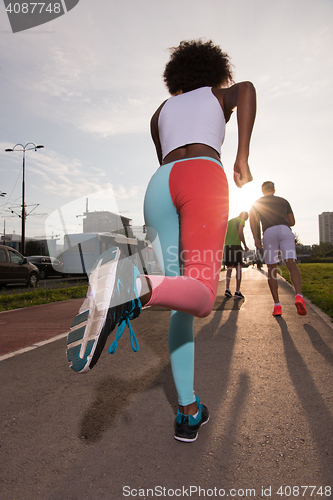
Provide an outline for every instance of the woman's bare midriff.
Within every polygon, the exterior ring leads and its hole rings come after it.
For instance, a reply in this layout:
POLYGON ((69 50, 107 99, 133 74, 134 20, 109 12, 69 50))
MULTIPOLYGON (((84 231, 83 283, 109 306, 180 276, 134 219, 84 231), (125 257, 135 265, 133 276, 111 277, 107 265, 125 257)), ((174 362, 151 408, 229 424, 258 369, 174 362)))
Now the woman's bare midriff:
POLYGON ((216 160, 220 161, 220 157, 216 150, 204 144, 197 143, 193 144, 190 144, 176 149, 170 152, 163 160, 162 165, 176 161, 189 158, 200 157, 204 156, 216 159, 216 160))

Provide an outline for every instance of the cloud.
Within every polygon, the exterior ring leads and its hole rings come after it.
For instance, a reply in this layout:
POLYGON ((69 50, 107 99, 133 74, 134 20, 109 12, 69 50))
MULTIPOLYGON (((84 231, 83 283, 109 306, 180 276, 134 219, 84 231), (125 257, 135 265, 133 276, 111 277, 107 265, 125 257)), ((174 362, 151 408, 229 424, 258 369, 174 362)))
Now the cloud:
POLYGON ((148 110, 152 109, 152 103, 144 100, 128 98, 122 101, 115 101, 107 99, 99 105, 89 107, 81 118, 79 127, 81 131, 105 138, 119 134, 130 133, 138 133, 149 130, 149 122, 151 114, 148 110))
POLYGON ((40 157, 30 166, 30 170, 37 174, 41 177, 42 189, 47 193, 58 196, 62 198, 77 198, 84 196, 88 193, 100 191, 113 187, 110 182, 105 182, 105 172, 95 167, 92 169, 83 166, 81 161, 75 158, 69 159, 54 152, 50 152, 40 157))

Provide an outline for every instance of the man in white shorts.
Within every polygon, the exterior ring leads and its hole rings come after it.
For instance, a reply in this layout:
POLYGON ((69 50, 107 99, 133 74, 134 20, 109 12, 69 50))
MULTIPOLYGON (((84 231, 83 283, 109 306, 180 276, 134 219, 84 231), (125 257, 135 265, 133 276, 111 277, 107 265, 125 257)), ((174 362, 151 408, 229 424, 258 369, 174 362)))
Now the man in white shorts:
POLYGON ((282 308, 279 300, 277 274, 277 265, 279 261, 279 252, 282 252, 282 257, 286 264, 296 293, 295 304, 299 315, 306 315, 307 311, 302 294, 301 285, 301 275, 297 264, 297 260, 294 235, 291 230, 290 227, 295 225, 295 219, 289 202, 283 198, 274 195, 275 191, 274 182, 267 181, 262 184, 263 197, 259 199, 252 205, 250 213, 250 225, 256 248, 261 249, 262 247, 260 237, 260 223, 262 227, 264 252, 265 261, 268 267, 268 282, 274 302, 274 309, 272 314, 275 316, 282 316, 282 308))

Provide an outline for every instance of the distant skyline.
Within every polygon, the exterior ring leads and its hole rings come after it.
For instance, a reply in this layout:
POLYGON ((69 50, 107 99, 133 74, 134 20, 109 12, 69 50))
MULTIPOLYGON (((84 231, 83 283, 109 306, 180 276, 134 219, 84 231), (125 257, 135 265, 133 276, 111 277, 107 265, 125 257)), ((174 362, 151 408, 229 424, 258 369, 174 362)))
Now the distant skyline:
MULTIPOLYGON (((318 215, 326 211, 333 211, 331 158, 333 58, 333 3, 328 0, 234 0, 210 0, 204 4, 196 0, 170 1, 166 4, 155 0, 146 0, 144 9, 134 1, 129 9, 127 3, 110 0, 89 1, 81 0, 74 9, 49 23, 18 33, 12 33, 4 5, 0 5, 1 98, 0 191, 8 194, 0 199, 0 232, 21 234, 21 219, 10 211, 21 213, 22 154, 4 152, 18 143, 32 142, 44 145, 44 149, 26 152, 26 200, 27 206, 26 236, 43 236, 50 227, 47 221, 63 207, 69 207, 75 224, 83 224, 77 216, 85 212, 85 199, 89 198, 89 210, 110 210, 126 215, 137 226, 144 224, 142 205, 146 187, 151 176, 159 166, 149 131, 150 116, 168 95, 162 79, 164 67, 169 58, 169 49, 184 39, 204 38, 211 39, 230 55, 235 71, 235 81, 251 80, 257 89, 258 108, 251 146, 250 163, 254 181, 240 190, 234 186, 232 173, 237 143, 236 115, 228 123, 221 157, 230 185, 230 218, 249 208, 253 201, 261 196, 260 185, 267 180, 273 180, 277 195, 287 198, 295 213, 296 225, 293 229, 302 243, 310 245, 319 243, 318 215), (105 190, 113 195, 105 197, 105 190)), ((248 222, 244 231, 248 246, 254 248, 248 222)))
POLYGON ((333 244, 333 211, 329 212, 323 212, 323 213, 319 215, 319 225, 320 241, 324 242, 328 242, 332 244, 333 244))

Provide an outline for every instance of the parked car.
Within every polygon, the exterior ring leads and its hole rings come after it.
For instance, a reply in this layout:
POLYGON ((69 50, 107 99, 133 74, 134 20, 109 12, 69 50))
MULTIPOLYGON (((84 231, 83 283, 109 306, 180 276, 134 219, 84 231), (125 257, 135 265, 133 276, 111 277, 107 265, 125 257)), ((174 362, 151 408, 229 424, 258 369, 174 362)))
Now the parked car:
POLYGON ((39 272, 37 267, 31 263, 17 251, 8 246, 0 245, 0 286, 5 286, 8 284, 21 283, 25 283, 29 286, 33 286, 36 285, 39 279, 39 272))
POLYGON ((43 280, 51 276, 62 276, 63 267, 63 263, 62 263, 57 259, 53 257, 43 256, 27 256, 27 261, 33 264, 38 268, 39 272, 40 279, 43 280))

